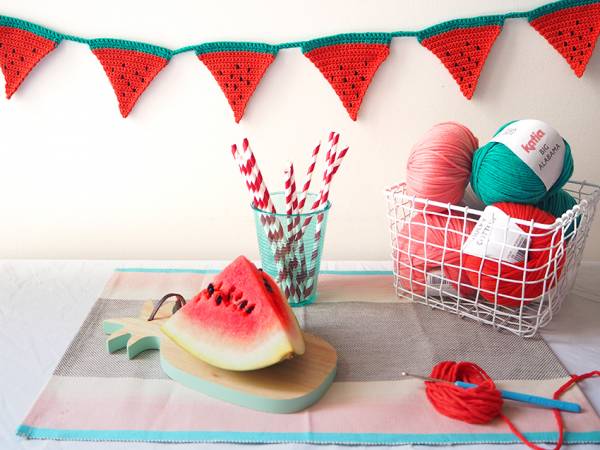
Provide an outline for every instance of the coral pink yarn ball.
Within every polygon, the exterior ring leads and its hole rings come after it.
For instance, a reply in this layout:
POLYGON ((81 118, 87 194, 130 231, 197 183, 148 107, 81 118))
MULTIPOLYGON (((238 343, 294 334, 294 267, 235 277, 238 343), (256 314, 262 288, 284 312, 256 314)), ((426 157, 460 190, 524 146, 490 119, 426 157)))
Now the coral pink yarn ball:
POLYGON ((471 174, 472 160, 474 152, 478 147, 478 140, 468 128, 458 123, 452 122, 445 122, 433 126, 413 147, 408 159, 406 177, 407 191, 409 195, 445 203, 458 204, 462 199, 471 174))
MULTIPOLYGON (((474 295, 474 290, 469 287, 470 282, 465 270, 461 268, 461 248, 474 227, 474 223, 461 216, 451 216, 445 213, 433 212, 421 213, 417 214, 404 224, 397 237, 397 248, 395 252, 396 270, 401 286, 405 289, 417 294, 424 295, 427 275, 441 270, 447 279, 451 280, 453 287, 458 290, 458 282, 460 276, 460 295, 474 295)), ((435 293, 437 289, 433 288, 428 292, 435 293)))
MULTIPOLYGON (((481 289, 480 294, 487 301, 510 307, 518 307, 524 302, 532 301, 538 298, 543 292, 551 289, 560 275, 565 261, 564 245, 561 229, 553 230, 544 229, 534 224, 530 225, 523 225, 517 225, 531 236, 526 258, 521 262, 510 263, 490 258, 483 259, 477 256, 464 254, 464 266, 468 269, 467 273, 472 285, 481 289)), ((532 205, 505 202, 492 205, 505 212, 508 216, 539 224, 552 224, 556 221, 554 216, 532 205)))

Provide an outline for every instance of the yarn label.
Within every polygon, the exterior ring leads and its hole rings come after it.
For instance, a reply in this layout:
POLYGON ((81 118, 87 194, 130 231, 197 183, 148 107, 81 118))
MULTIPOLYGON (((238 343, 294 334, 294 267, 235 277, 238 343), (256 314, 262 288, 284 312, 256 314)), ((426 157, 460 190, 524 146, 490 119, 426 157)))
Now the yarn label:
POLYGON ((482 258, 490 258, 505 261, 511 263, 518 263, 524 260, 526 251, 529 246, 529 236, 508 215, 498 208, 490 205, 486 207, 483 213, 470 234, 462 248, 464 253, 482 258))
POLYGON ((551 126, 544 122, 532 119, 523 119, 510 124, 494 137, 490 141, 504 144, 518 157, 531 168, 544 184, 548 191, 558 179, 562 171, 565 151, 565 144, 561 136, 551 126))

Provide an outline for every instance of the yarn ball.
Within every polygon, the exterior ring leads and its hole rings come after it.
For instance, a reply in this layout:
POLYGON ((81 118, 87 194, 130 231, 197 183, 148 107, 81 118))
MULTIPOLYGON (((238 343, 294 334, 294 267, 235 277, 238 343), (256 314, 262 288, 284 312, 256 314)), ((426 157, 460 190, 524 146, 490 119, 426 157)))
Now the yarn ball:
MULTIPOLYGON (((490 142, 475 151, 473 158, 472 172, 470 181, 474 191, 481 200, 487 205, 499 202, 511 202, 531 204, 537 204, 548 194, 552 194, 564 186, 573 173, 573 162, 570 145, 563 139, 565 146, 565 152, 561 174, 548 191, 542 181, 532 169, 519 158, 516 154, 503 144, 498 142, 490 142)), ((495 134, 500 133, 505 127, 517 121, 511 121, 500 128, 495 134)))
POLYGON ((468 128, 458 123, 452 122, 444 122, 433 126, 413 147, 408 159, 406 176, 407 194, 422 198, 440 202, 456 204, 460 202, 471 174, 473 153, 478 148, 478 140, 468 128))
POLYGON ((531 225, 516 224, 530 236, 529 247, 524 261, 511 263, 487 257, 483 259, 477 256, 465 254, 463 259, 468 277, 472 285, 481 289, 480 294, 487 301, 510 307, 519 307, 524 302, 532 301, 536 299, 555 285, 556 278, 560 277, 565 258, 562 231, 549 230, 540 228, 534 224, 552 224, 556 221, 554 216, 532 205, 512 203, 499 203, 492 205, 503 211, 510 217, 535 222, 531 225))
MULTIPOLYGON (((559 218, 566 212, 574 207, 578 203, 576 199, 567 192, 563 190, 560 190, 545 197, 536 206, 558 218, 559 218)), ((575 230, 575 223, 579 224, 581 220, 581 216, 579 216, 574 220, 572 221, 565 232, 565 239, 567 240, 571 238, 575 230)))
POLYGON ((435 409, 441 414, 451 418, 474 424, 486 424, 501 414, 502 410, 503 400, 500 392, 496 387, 493 381, 483 369, 474 363, 464 362, 443 361, 435 366, 432 370, 430 377, 451 382, 460 381, 476 384, 477 387, 465 389, 449 383, 425 382, 426 396, 435 409))
MULTIPOLYGON (((458 291, 458 282, 460 277, 460 295, 472 295, 475 291, 469 286, 470 282, 465 270, 461 268, 461 248, 474 227, 474 223, 460 216, 452 216, 442 213, 426 213, 420 212, 406 222, 397 237, 397 249, 395 253, 396 269, 401 286, 405 289, 417 294, 424 295, 427 275, 441 270, 447 279, 451 280, 451 285, 458 291)), ((430 289, 430 293, 436 293, 436 289, 430 289)))

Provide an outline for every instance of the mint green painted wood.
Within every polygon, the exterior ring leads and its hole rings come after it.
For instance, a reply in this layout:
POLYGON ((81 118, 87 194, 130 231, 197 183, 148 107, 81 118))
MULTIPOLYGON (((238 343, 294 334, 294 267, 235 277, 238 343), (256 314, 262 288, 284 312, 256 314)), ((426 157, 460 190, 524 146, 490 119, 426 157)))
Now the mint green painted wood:
POLYGON ((302 355, 261 370, 245 372, 235 372, 213 367, 194 357, 161 332, 160 327, 169 316, 158 314, 158 319, 150 322, 145 319, 153 305, 149 301, 144 307, 139 318, 123 318, 104 320, 103 331, 110 335, 106 342, 107 351, 113 353, 126 347, 128 359, 132 359, 145 350, 159 350, 161 366, 166 375, 187 387, 218 399, 252 409, 273 413, 290 413, 302 410, 316 402, 326 393, 335 378, 337 359, 336 351, 326 342, 318 337, 305 334, 306 353, 302 355))

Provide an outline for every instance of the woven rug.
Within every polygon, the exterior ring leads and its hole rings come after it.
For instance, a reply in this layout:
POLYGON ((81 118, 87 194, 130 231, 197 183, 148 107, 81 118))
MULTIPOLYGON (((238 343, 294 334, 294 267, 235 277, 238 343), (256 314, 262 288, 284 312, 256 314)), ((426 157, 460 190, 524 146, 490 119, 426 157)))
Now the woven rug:
MULTIPOLYGON (((426 399, 422 381, 400 378, 401 371, 428 374, 435 363, 445 360, 466 360, 480 364, 496 381, 500 388, 548 396, 568 379, 568 374, 542 338, 524 339, 439 311, 398 299, 393 292, 391 274, 384 272, 324 272, 319 281, 319 299, 314 305, 294 309, 303 328, 328 340, 338 351, 338 369, 335 381, 321 401, 304 411, 292 414, 273 414, 254 411, 220 401, 189 389, 167 378, 161 371, 158 352, 149 350, 129 361, 123 351, 107 354, 101 324, 104 319, 137 315, 144 301, 160 298, 166 292, 181 292, 187 299, 206 286, 216 271, 172 269, 119 269, 114 273, 18 431, 19 435, 32 439, 115 441, 273 443, 291 442, 352 444, 425 444, 514 443, 519 442, 502 421, 497 420, 488 425, 470 425, 438 415, 426 399)), ((567 443, 600 443, 600 419, 579 389, 575 387, 564 396, 564 400, 580 403, 585 411, 580 414, 564 414, 567 443)), ((554 442, 557 437, 555 421, 550 411, 518 406, 507 402, 504 411, 531 441, 554 442)))

